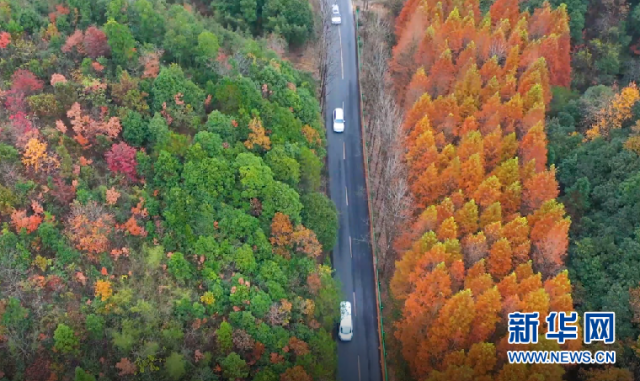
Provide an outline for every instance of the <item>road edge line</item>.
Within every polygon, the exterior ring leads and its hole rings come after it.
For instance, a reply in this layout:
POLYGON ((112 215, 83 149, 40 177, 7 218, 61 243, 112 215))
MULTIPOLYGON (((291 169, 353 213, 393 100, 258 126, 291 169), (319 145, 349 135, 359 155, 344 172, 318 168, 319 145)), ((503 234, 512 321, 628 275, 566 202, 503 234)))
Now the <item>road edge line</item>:
POLYGON ((355 43, 357 67, 356 74, 358 83, 359 101, 358 103, 361 126, 361 141, 363 149, 363 160, 365 176, 365 190, 367 195, 368 215, 370 230, 372 258, 375 285, 376 301, 377 309, 376 313, 378 324, 379 347, 381 371, 384 381, 388 380, 387 368, 386 365, 384 343, 382 333, 381 307, 380 303, 379 284, 377 268, 377 257, 375 254, 375 238, 373 226, 369 187, 368 164, 368 158, 365 137, 362 94, 360 79, 360 56, 358 18, 359 8, 354 5, 355 11, 353 12, 356 41, 355 39, 355 43))

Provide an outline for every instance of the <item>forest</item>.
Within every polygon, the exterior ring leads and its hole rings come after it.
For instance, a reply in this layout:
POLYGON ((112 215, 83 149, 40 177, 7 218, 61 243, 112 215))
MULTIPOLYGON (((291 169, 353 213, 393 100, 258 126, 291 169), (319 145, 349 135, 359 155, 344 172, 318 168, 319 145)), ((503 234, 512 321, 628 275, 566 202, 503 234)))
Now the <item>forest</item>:
POLYGON ((179 2, 159 0, 0 0, 0 354, 0 380, 225 380, 248 379, 264 381, 336 380, 336 346, 331 333, 339 313, 340 286, 333 276, 328 254, 335 243, 338 221, 335 207, 325 194, 325 136, 315 80, 270 49, 273 32, 295 47, 313 38, 314 13, 306 0, 179 2))
MULTIPOLYGON (((394 172, 406 183, 379 204, 396 211, 397 228, 383 227, 387 247, 386 302, 392 305, 385 324, 391 377, 398 380, 606 380, 629 381, 640 378, 640 218, 640 93, 636 84, 640 73, 640 5, 635 1, 567 1, 389 0, 384 3, 385 13, 375 8, 364 11, 364 44, 386 44, 389 51, 369 54, 371 63, 387 55, 388 79, 385 85, 392 97, 380 100, 376 107, 401 116, 395 131, 380 131, 393 139, 394 172), (616 343, 610 346, 586 345, 579 340, 559 344, 542 338, 537 344, 520 345, 508 344, 507 315, 514 311, 547 313, 551 311, 615 311, 616 343), (616 366, 574 366, 509 364, 506 350, 616 350, 616 366)), ((379 70, 373 64, 365 68, 365 78, 379 70)))

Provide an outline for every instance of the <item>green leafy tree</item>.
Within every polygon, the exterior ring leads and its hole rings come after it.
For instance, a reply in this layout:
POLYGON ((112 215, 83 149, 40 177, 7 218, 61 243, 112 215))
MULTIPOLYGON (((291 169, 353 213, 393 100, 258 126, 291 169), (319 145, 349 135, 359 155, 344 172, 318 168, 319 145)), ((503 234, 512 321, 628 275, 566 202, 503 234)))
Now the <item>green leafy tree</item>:
POLYGON ((32 7, 25 7, 21 9, 18 18, 18 22, 22 27, 24 31, 31 33, 37 32, 43 24, 43 20, 32 7))
POLYGON ((266 200, 262 203, 263 211, 261 218, 265 221, 271 221, 276 212, 280 212, 288 216, 294 224, 300 224, 300 213, 302 209, 302 205, 299 199, 299 194, 293 189, 284 183, 277 181, 272 181, 263 191, 261 199, 266 200))
POLYGON ((169 152, 162 150, 159 155, 154 167, 154 183, 158 186, 166 188, 170 188, 178 185, 178 182, 180 178, 181 168, 180 162, 172 155, 169 152))
POLYGON ((124 354, 128 353, 133 347, 136 343, 141 335, 142 331, 138 328, 140 323, 130 319, 123 319, 120 330, 117 330, 111 333, 114 346, 120 350, 124 354))
POLYGON ((179 354, 173 351, 165 361, 165 371, 168 376, 170 380, 180 380, 186 373, 186 362, 183 355, 179 354))
POLYGON ((244 274, 252 274, 255 270, 257 266, 255 258, 252 249, 249 245, 245 244, 237 249, 235 253, 235 263, 238 270, 244 274))
POLYGON ((106 6, 109 2, 105 1, 90 2, 85 0, 70 0, 66 2, 70 9, 77 9, 79 17, 77 27, 85 29, 92 24, 102 24, 106 21, 105 16, 107 11, 106 6))
POLYGON ((224 25, 233 28, 258 33, 259 26, 258 23, 259 6, 257 0, 243 0, 231 2, 222 0, 215 0, 211 2, 211 7, 215 10, 219 21, 224 25))
POLYGON ((136 56, 136 52, 135 48, 136 44, 135 40, 129 30, 128 25, 123 25, 112 19, 111 19, 104 25, 103 30, 106 34, 108 39, 108 43, 111 49, 113 58, 117 64, 125 66, 136 56))
POLYGON ((96 380, 95 376, 94 376, 89 373, 88 373, 81 368, 76 366, 75 371, 75 376, 74 381, 96 381, 96 380))
POLYGON ((12 146, 2 143, 0 143, 0 160, 8 162, 14 163, 19 159, 20 155, 18 150, 12 146))
POLYGON ((149 123, 148 128, 148 133, 149 139, 158 149, 167 147, 169 143, 171 134, 168 126, 166 122, 165 118, 163 118, 159 112, 156 112, 153 117, 149 123))
POLYGON ((265 188, 274 182, 272 172, 270 168, 266 166, 261 158, 251 153, 242 153, 237 156, 235 161, 234 166, 238 170, 240 183, 242 191, 241 196, 247 201, 253 198, 260 198, 262 195, 265 188))
MULTIPOLYGON (((197 302, 192 302, 189 297, 186 296, 176 302, 175 307, 174 313, 178 316, 181 321, 185 323, 194 319, 202 319, 206 311, 205 307, 201 303, 197 302)), ((183 332, 178 328, 173 329, 180 335, 183 335, 183 332)))
POLYGON ((88 314, 85 319, 85 325, 87 330, 90 334, 92 338, 97 339, 101 339, 104 335, 104 329, 105 321, 103 316, 92 314, 88 314))
POLYGON ((321 183, 321 173, 323 165, 322 161, 309 149, 305 147, 301 148, 298 160, 301 170, 301 186, 309 192, 318 190, 321 183))
POLYGON ((259 109, 263 102, 262 97, 256 85, 251 79, 243 77, 233 78, 225 77, 216 85, 213 94, 213 104, 221 113, 229 115, 249 115, 252 109, 259 109))
POLYGON ((205 125, 207 131, 219 135, 223 140, 229 144, 235 143, 238 139, 238 130, 233 126, 232 122, 232 118, 224 114, 217 110, 214 110, 209 114, 208 119, 205 125))
POLYGON ((191 81, 187 79, 181 67, 176 64, 172 64, 168 67, 163 67, 154 82, 150 92, 152 100, 151 104, 153 112, 160 112, 163 108, 163 103, 166 103, 167 107, 175 104, 176 95, 182 94, 184 103, 196 107, 200 107, 205 98, 203 91, 191 81))
POLYGON ((340 314, 339 307, 340 300, 342 300, 342 292, 340 286, 339 281, 331 276, 329 272, 324 272, 321 276, 321 287, 315 301, 315 316, 325 329, 330 330, 339 319, 340 314))
MULTIPOLYGON (((28 317, 30 311, 21 305, 20 300, 14 297, 10 297, 6 305, 5 310, 0 321, 3 326, 19 332, 24 332, 29 328, 30 320, 28 317)), ((10 240, 8 239, 4 242, 0 241, 0 243, 6 243, 11 244, 10 240)), ((7 238, 15 238, 15 235, 7 237, 7 238)), ((7 260, 5 259, 3 264, 6 264, 7 260)), ((7 250, 8 254, 12 252, 7 250)), ((5 233, 3 235, 10 235, 5 233)))
POLYGON ((72 328, 68 326, 63 323, 59 323, 54 333, 54 347, 59 351, 63 353, 69 353, 74 352, 77 348, 79 344, 79 340, 76 336, 72 328))
POLYGON ((206 158, 198 162, 187 162, 182 173, 182 177, 184 184, 184 189, 190 192, 194 198, 204 202, 205 201, 212 203, 226 199, 230 194, 234 186, 235 180, 232 170, 225 160, 217 158, 206 158))
POLYGON ((128 20, 128 16, 126 10, 127 3, 126 0, 111 0, 108 2, 106 15, 108 19, 113 19, 122 24, 127 24, 128 20))
POLYGON ((338 359, 337 356, 337 347, 336 342, 331 336, 329 332, 321 328, 320 330, 313 334, 309 340, 309 347, 313 356, 315 361, 310 364, 310 372, 313 379, 324 380, 335 379, 338 359))
POLYGON ((281 145, 276 145, 266 154, 265 159, 266 164, 270 167, 273 172, 275 179, 283 182, 293 187, 297 185, 300 180, 300 164, 293 158, 287 155, 285 147, 281 145))
POLYGON ((311 35, 313 31, 314 20, 312 11, 309 3, 301 0, 266 0, 263 10, 263 17, 266 21, 264 25, 265 30, 275 32, 283 35, 290 45, 303 45, 311 35))
MULTIPOLYGON (((68 15, 60 15, 56 18, 55 25, 59 32, 64 33, 70 34, 71 33, 73 29, 70 23, 68 15)), ((60 41, 60 46, 62 43, 62 41, 60 41)))
POLYGON ((153 43, 159 46, 165 33, 165 19, 160 13, 163 9, 162 3, 156 2, 153 3, 148 0, 136 0, 131 6, 133 12, 133 16, 130 23, 132 32, 138 41, 145 43, 153 43))
POLYGON ((59 115, 61 112, 61 108, 56 99, 54 94, 37 94, 27 98, 27 101, 31 110, 41 117, 53 117, 59 115))
POLYGON ((274 372, 267 368, 264 368, 258 372, 253 379, 253 381, 278 381, 279 379, 277 375, 274 372))
POLYGON ((198 37, 203 30, 202 24, 194 17, 193 13, 189 12, 181 5, 175 4, 169 8, 166 26, 166 32, 164 37, 163 46, 166 50, 167 55, 175 62, 182 64, 193 64, 193 59, 198 46, 198 37))
POLYGON ((209 157, 216 157, 222 154, 223 147, 223 143, 220 135, 206 131, 200 131, 194 136, 193 140, 193 144, 199 144, 209 157))
POLYGON ((328 251, 332 250, 336 243, 338 230, 338 216, 336 207, 332 200, 331 200, 323 194, 318 192, 314 192, 306 194, 301 197, 301 201, 303 205, 302 216, 302 222, 304 226, 314 231, 319 241, 322 245, 324 250, 328 251))
POLYGON ((135 111, 129 111, 125 117, 121 121, 123 128, 123 137, 126 142, 134 146, 140 147, 143 146, 149 134, 149 129, 148 125, 143 118, 141 114, 135 111))
POLYGON ((229 380, 234 380, 240 378, 246 378, 249 374, 249 369, 245 361, 236 353, 232 352, 222 361, 221 365, 223 370, 223 376, 229 380))
POLYGON ((258 318, 264 318, 273 303, 273 302, 268 293, 261 290, 260 291, 253 293, 251 300, 250 308, 252 313, 258 318))
POLYGON ((224 353, 231 351, 233 346, 232 337, 232 332, 233 330, 230 324, 224 321, 216 331, 216 340, 219 346, 224 353))
POLYGON ((191 268, 191 264, 186 260, 181 252, 176 252, 171 255, 168 262, 168 271, 178 280, 183 282, 189 280, 193 277, 193 273, 191 268))
POLYGON ((218 54, 219 46, 218 39, 216 35, 208 31, 202 31, 198 36, 198 40, 197 51, 198 57, 203 63, 210 59, 216 59, 218 54))

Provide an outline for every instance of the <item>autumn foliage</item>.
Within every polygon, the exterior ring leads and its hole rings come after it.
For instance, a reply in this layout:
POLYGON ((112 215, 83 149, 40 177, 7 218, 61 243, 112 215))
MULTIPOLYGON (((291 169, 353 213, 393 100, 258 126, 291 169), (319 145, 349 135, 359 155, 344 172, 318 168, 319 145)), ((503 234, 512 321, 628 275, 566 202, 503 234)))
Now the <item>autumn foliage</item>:
POLYGON ((85 31, 83 43, 84 50, 88 56, 95 59, 101 56, 105 56, 110 53, 110 49, 107 40, 106 34, 102 31, 94 26, 91 26, 85 31))
POLYGON ((274 253, 287 257, 291 256, 289 252, 294 247, 296 252, 301 253, 313 258, 319 257, 322 253, 322 247, 313 231, 301 225, 299 225, 294 228, 288 216, 277 211, 272 221, 271 228, 272 235, 270 241, 274 248, 274 253))
POLYGON ((31 168, 36 172, 43 170, 43 169, 47 171, 58 166, 59 163, 55 156, 52 156, 47 153, 47 142, 42 142, 35 138, 31 138, 26 144, 22 161, 25 166, 31 168))
POLYGON ((110 246, 110 242, 109 237, 115 226, 115 220, 113 215, 106 213, 95 201, 91 201, 84 205, 76 202, 72 205, 70 217, 67 226, 67 231, 71 241, 75 244, 76 248, 89 253, 92 259, 94 255, 106 252, 110 246))
POLYGON ((31 233, 37 229, 40 224, 43 221, 42 212, 41 210, 40 213, 35 213, 31 216, 27 216, 26 210, 15 210, 11 215, 11 223, 17 232, 19 232, 24 228, 27 233, 31 233))
MULTIPOLYGON (((235 12, 238 2, 218 2, 231 12, 216 8, 215 16, 194 2, 61 0, 29 1, 0 0, 0 355, 0 380, 58 381, 155 379, 160 380, 333 380, 338 376, 334 325, 341 295, 339 283, 324 259, 337 237, 338 211, 320 183, 326 159, 321 107, 307 76, 290 62, 274 56, 268 44, 261 44, 222 19, 254 19, 257 34, 263 8, 276 29, 300 36, 300 44, 312 33, 313 16, 306 0, 290 0, 284 10, 280 0, 260 1, 249 14, 235 12), (239 76, 235 62, 250 64, 239 76)), ((271 45, 278 47, 282 41, 274 37, 271 45)))
POLYGON ((111 148, 105 155, 108 167, 112 172, 123 173, 129 180, 136 180, 136 149, 123 142, 113 145, 111 148))
MULTIPOLYGON (((403 315, 396 323, 395 337, 402 343, 402 352, 416 379, 443 380, 491 379, 512 380, 516 370, 504 364, 506 356, 506 318, 508 313, 538 311, 543 317, 550 311, 573 311, 569 279, 564 269, 570 221, 565 215, 564 206, 555 201, 559 191, 554 168, 547 169, 547 138, 544 130, 545 112, 551 99, 551 85, 567 86, 570 80, 568 19, 564 5, 552 10, 548 3, 533 13, 520 13, 517 0, 499 0, 494 2, 488 14, 482 17, 476 0, 416 1, 408 0, 396 22, 397 44, 393 51, 391 73, 399 100, 407 110, 402 127, 406 135, 406 158, 409 185, 415 201, 414 220, 395 244, 399 257, 391 286, 394 297, 403 303, 403 315)), ((537 379, 536 368, 518 369, 518 379, 537 379)), ((559 380, 564 372, 562 366, 549 366, 550 379, 559 380)), ((543 339, 535 348, 559 348, 558 344, 543 339)))
POLYGON ((254 117, 249 124, 249 128, 250 132, 248 138, 243 144, 249 149, 253 149, 256 144, 261 147, 265 150, 269 150, 271 147, 271 141, 269 137, 268 137, 260 119, 254 117))
MULTIPOLYGON (((115 117, 107 117, 107 107, 102 108, 100 117, 97 121, 89 115, 84 113, 79 103, 75 102, 67 112, 67 115, 70 120, 75 135, 74 139, 85 148, 90 147, 92 141, 95 141, 97 135, 102 135, 111 138, 116 138, 122 129, 119 118, 115 117)), ((60 120, 58 123, 64 125, 60 120)))
POLYGON ((11 36, 9 33, 5 32, 0 32, 0 49, 4 49, 8 47, 10 45, 11 41, 11 36))
POLYGON ((95 285, 95 296, 103 301, 106 301, 113 293, 110 281, 106 281, 98 280, 95 285))
POLYGON ((632 108, 637 101, 640 100, 640 92, 634 82, 626 87, 618 94, 614 95, 613 99, 603 108, 597 112, 594 123, 586 133, 587 139, 593 139, 599 136, 608 136, 610 130, 615 129, 620 129, 624 121, 630 119, 633 115, 632 108))

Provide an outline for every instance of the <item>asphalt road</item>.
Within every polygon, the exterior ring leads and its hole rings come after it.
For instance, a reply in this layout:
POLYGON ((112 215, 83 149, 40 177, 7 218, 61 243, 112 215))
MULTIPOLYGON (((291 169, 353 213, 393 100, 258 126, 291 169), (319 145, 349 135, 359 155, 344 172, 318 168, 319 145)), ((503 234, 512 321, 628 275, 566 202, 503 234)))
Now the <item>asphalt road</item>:
POLYGON ((382 377, 380 359, 377 312, 372 250, 370 244, 370 235, 368 211, 368 202, 365 189, 365 180, 360 119, 355 29, 353 14, 355 12, 350 0, 328 0, 329 7, 335 1, 339 6, 343 24, 331 26, 332 53, 335 58, 328 84, 326 103, 326 121, 328 140, 328 166, 331 198, 336 204, 339 214, 339 231, 337 244, 333 251, 333 263, 336 270, 336 276, 341 280, 345 300, 351 301, 354 335, 352 342, 342 342, 338 339, 338 381, 380 381, 382 377), (345 111, 345 132, 336 134, 332 129, 332 115, 334 108, 342 107, 345 111))

